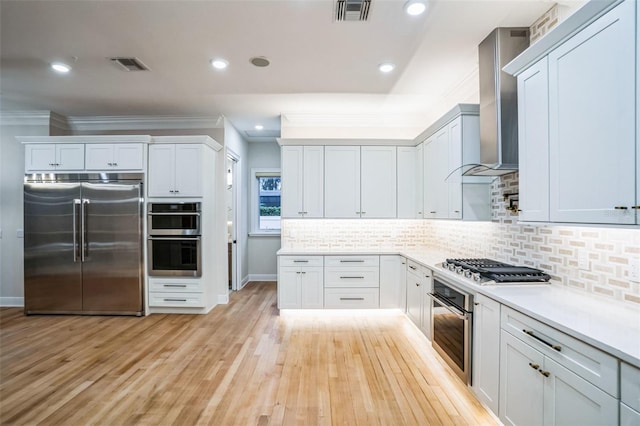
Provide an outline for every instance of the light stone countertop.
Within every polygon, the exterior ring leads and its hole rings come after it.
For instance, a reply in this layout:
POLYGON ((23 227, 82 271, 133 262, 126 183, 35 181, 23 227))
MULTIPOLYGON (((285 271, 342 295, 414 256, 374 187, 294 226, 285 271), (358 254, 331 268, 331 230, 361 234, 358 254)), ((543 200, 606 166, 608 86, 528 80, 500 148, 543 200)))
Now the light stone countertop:
POLYGON ((448 257, 447 253, 435 251, 367 250, 339 250, 333 251, 280 249, 278 256, 311 255, 400 255, 432 269, 435 273, 451 280, 460 287, 474 294, 480 293, 610 354, 640 369, 640 307, 636 308, 625 303, 598 297, 586 292, 550 284, 532 285, 492 285, 480 286, 454 273, 441 268, 440 263, 448 257))

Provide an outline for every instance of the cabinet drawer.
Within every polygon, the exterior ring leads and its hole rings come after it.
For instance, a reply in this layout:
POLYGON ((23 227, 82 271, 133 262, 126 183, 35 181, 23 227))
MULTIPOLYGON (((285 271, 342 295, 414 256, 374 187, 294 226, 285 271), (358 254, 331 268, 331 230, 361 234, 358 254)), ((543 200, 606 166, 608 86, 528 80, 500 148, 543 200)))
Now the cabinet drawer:
POLYGON ((280 267, 295 266, 323 266, 323 256, 280 256, 280 267))
POLYGON ((407 259, 406 268, 408 273, 413 273, 418 275, 422 275, 421 273, 422 269, 422 265, 414 261, 407 259))
POLYGON ((204 298, 203 293, 188 293, 166 292, 149 292, 149 306, 152 307, 205 307, 204 298))
POLYGON ((504 306, 501 312, 501 328, 540 351, 547 356, 591 383, 613 396, 618 397, 618 362, 616 358, 585 343, 508 307, 504 306))
POLYGON ((640 411, 640 369, 637 368, 625 363, 621 363, 621 401, 625 404, 637 411, 640 411))
POLYGON ((379 256, 325 256, 325 265, 328 266, 352 267, 371 266, 379 267, 379 256))
POLYGON ((187 292, 192 293, 194 292, 199 293, 203 291, 201 281, 196 279, 192 280, 173 280, 153 279, 149 279, 149 292, 171 292, 178 293, 187 292))
POLYGON ((379 308, 379 288, 325 288, 325 308, 334 309, 359 309, 374 309, 379 308))
POLYGON ((324 287, 379 287, 379 267, 361 267, 357 268, 347 267, 331 267, 329 268, 325 268, 325 276, 324 287))

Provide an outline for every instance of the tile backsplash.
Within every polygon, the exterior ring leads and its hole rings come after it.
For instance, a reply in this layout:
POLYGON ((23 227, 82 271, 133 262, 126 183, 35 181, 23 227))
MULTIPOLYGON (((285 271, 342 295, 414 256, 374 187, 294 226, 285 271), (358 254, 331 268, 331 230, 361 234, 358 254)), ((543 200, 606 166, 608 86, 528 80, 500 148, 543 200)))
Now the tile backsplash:
POLYGON ((452 257, 487 257, 510 263, 540 268, 552 276, 552 284, 565 286, 640 306, 640 283, 630 281, 630 269, 633 262, 640 261, 640 229, 519 224, 516 215, 506 209, 503 194, 518 192, 518 174, 514 173, 495 179, 492 189, 492 222, 471 222, 428 220, 357 220, 322 219, 312 220, 284 220, 282 226, 282 248, 296 250, 312 249, 331 250, 392 250, 396 249, 408 251, 435 249, 446 252, 452 257), (579 269, 578 260, 581 256, 587 263, 585 270, 579 269))

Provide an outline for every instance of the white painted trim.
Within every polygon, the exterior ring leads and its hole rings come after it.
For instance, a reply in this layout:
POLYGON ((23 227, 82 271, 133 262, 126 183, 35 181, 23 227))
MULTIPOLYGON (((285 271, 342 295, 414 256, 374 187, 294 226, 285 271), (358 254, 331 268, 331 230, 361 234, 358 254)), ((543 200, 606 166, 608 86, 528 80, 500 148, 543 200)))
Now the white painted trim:
MULTIPOLYGON (((257 234, 269 233, 271 232, 258 229, 259 223, 259 191, 257 179, 258 176, 281 176, 281 168, 250 168, 250 174, 249 187, 250 198, 249 202, 250 214, 249 226, 250 226, 249 236, 254 236, 257 234)), ((273 230, 274 236, 280 235, 280 230, 273 230)))
POLYGON ((247 285, 250 280, 249 279, 249 275, 246 275, 241 281, 238 290, 242 289, 243 287, 247 285))
POLYGON ((304 138, 276 138, 276 142, 281 146, 293 145, 294 146, 315 146, 319 145, 326 146, 341 146, 345 145, 356 146, 416 146, 417 142, 413 139, 359 139, 344 138, 340 139, 304 138))
POLYGON ((24 297, 0 297, 0 307, 24 307, 24 297))
POLYGON ((282 128, 299 128, 314 127, 353 128, 363 127, 368 128, 383 128, 412 127, 424 118, 422 114, 416 113, 397 113, 393 114, 385 113, 369 113, 355 114, 333 113, 320 114, 302 113, 283 113, 281 116, 282 128))
POLYGON ((206 145, 212 148, 216 151, 220 151, 223 147, 222 145, 215 140, 209 136, 205 135, 194 135, 192 136, 155 136, 151 137, 151 142, 155 144, 161 144, 165 143, 170 144, 196 144, 201 143, 206 145))
POLYGON ((117 130, 178 129, 201 129, 222 128, 223 117, 221 116, 153 116, 70 116, 68 118, 69 128, 75 131, 94 131, 117 130))
POLYGON ((248 280, 249 282, 258 281, 277 281, 277 274, 249 274, 248 276, 248 280))
POLYGON ((224 295, 218 295, 218 304, 228 304, 229 302, 229 295, 228 293, 224 295))
POLYGON ((147 135, 101 135, 97 136, 17 136, 16 139, 23 144, 34 144, 32 143, 42 144, 53 143, 51 144, 70 143, 96 144, 105 143, 149 143, 151 140, 151 136, 147 135))
POLYGON ((0 125, 44 125, 49 126, 51 119, 51 111, 38 110, 36 111, 0 111, 0 125))

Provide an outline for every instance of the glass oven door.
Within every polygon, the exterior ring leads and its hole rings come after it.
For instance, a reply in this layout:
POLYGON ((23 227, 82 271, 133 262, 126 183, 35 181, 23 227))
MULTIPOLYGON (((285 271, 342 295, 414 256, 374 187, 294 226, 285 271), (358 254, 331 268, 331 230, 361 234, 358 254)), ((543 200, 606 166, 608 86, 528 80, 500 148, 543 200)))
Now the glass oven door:
POLYGON ((195 237, 157 237, 153 236, 148 238, 148 272, 150 276, 184 276, 199 277, 202 275, 201 266, 201 240, 199 236, 195 237))

